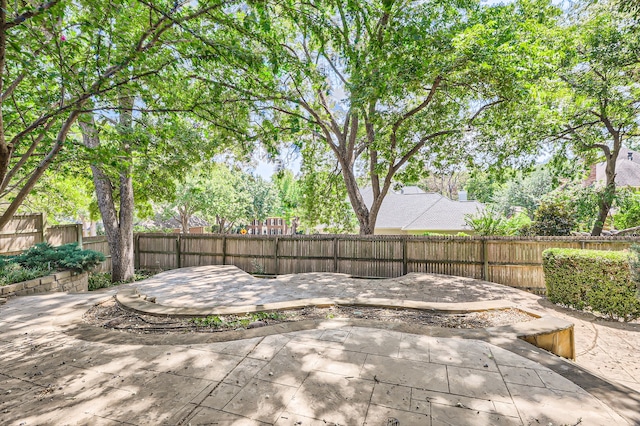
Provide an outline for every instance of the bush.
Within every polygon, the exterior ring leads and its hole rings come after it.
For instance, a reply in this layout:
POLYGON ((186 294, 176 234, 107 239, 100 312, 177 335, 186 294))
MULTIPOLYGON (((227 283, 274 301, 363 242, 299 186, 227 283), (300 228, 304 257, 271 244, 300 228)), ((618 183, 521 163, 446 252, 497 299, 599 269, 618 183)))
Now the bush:
POLYGON ((0 269, 0 286, 26 281, 48 275, 50 270, 46 268, 25 268, 18 264, 14 263, 4 263, 0 269))
POLYGON ((94 273, 90 273, 88 277, 88 290, 92 291, 104 288, 107 288, 115 285, 111 280, 111 273, 100 273, 96 272, 94 273))
MULTIPOLYGON (((127 283, 123 281, 117 282, 112 282, 111 276, 112 277, 111 273, 107 272, 101 273, 95 272, 89 274, 88 279, 88 290, 92 291, 104 288, 108 288, 114 286, 127 283)), ((138 281, 149 278, 158 272, 154 272, 146 270, 136 270, 134 276, 133 281, 138 281)))
POLYGON ((543 236, 565 236, 570 235, 572 230, 576 227, 575 210, 568 201, 561 198, 543 200, 534 214, 534 220, 531 225, 530 230, 534 235, 543 236))
POLYGON ((66 244, 59 247, 53 247, 47 243, 41 243, 32 247, 19 255, 13 256, 4 256, 0 263, 0 267, 9 263, 14 263, 29 269, 46 268, 50 270, 72 270, 78 272, 87 271, 106 259, 103 254, 92 250, 81 250, 76 243, 66 244))
POLYGON ((555 248, 543 251, 543 266, 548 297, 552 302, 581 310, 590 310, 617 320, 629 321, 640 317, 640 302, 638 298, 636 285, 631 278, 630 256, 629 252, 568 249, 559 249, 555 248))

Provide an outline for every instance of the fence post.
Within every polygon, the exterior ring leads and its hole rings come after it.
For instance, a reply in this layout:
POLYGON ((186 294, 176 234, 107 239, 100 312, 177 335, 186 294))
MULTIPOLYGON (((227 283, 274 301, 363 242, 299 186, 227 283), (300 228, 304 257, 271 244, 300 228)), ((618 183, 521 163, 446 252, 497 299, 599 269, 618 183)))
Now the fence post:
POLYGON ((406 275, 408 272, 407 251, 407 237, 405 236, 403 237, 402 238, 402 254, 403 258, 402 260, 403 264, 402 275, 406 275))
POLYGON ((488 246, 487 241, 485 237, 482 237, 482 256, 483 266, 482 275, 482 279, 486 281, 489 277, 489 271, 488 250, 488 246))
POLYGON ((334 246, 334 272, 337 273, 338 271, 338 246, 339 248, 338 240, 337 236, 333 238, 334 246))
POLYGON ((40 241, 38 242, 44 242, 46 241, 45 236, 45 213, 40 213, 39 218, 39 233, 40 241))
POLYGON ((136 234, 134 237, 134 268, 140 269, 140 234, 136 234))
POLYGON ((76 238, 78 246, 81 250, 83 247, 83 224, 76 224, 76 238))
POLYGON ((275 270, 275 275, 278 275, 279 273, 278 253, 279 237, 276 236, 275 239, 275 250, 274 254, 275 270))
POLYGON ((225 265, 226 265, 226 258, 227 240, 226 235, 223 235, 222 240, 222 264, 225 265))
POLYGON ((181 236, 179 233, 178 236, 176 240, 176 246, 177 268, 181 268, 181 236))

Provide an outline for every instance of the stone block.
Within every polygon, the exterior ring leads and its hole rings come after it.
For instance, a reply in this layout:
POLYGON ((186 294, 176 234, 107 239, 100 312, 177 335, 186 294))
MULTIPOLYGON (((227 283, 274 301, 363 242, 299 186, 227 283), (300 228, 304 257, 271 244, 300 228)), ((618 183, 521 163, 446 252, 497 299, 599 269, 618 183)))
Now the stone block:
POLYGON ((41 284, 46 284, 54 282, 55 278, 54 275, 47 275, 49 276, 41 277, 40 280, 41 284))
POLYGON ((25 289, 30 289, 39 286, 41 283, 40 278, 36 279, 35 279, 23 282, 23 284, 25 289))
POLYGON ((71 277, 72 272, 70 271, 61 271, 63 272, 59 272, 54 275, 56 280, 60 281, 62 279, 71 277))

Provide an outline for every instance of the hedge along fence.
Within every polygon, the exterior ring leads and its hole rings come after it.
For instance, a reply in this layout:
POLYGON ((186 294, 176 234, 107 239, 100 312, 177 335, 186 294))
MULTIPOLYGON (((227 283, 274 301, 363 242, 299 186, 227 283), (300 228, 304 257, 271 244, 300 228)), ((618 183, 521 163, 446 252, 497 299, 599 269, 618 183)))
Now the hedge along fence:
POLYGON ((590 310, 607 316, 612 319, 621 319, 629 321, 640 317, 640 302, 636 285, 632 278, 630 262, 632 254, 626 251, 604 251, 554 248, 543 251, 543 266, 548 297, 552 302, 582 310, 590 310))

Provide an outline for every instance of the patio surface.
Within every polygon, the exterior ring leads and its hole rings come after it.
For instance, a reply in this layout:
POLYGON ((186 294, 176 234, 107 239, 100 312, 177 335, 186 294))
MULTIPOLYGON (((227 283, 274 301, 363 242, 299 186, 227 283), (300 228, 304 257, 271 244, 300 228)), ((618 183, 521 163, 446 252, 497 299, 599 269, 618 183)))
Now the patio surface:
POLYGON ((214 334, 138 335, 99 329, 83 324, 82 316, 90 306, 116 293, 117 289, 80 294, 55 294, 14 298, 0 307, 0 425, 72 424, 311 425, 387 425, 389 419, 397 419, 400 425, 577 425, 607 425, 640 424, 640 370, 636 367, 640 340, 638 325, 613 324, 551 306, 542 298, 504 286, 471 279, 415 273, 393 280, 354 279, 344 275, 311 273, 259 280, 231 266, 209 266, 170 271, 128 286, 157 299, 157 303, 169 306, 233 306, 318 297, 392 298, 433 302, 458 302, 502 299, 575 322, 577 358, 575 363, 554 356, 521 341, 488 338, 480 332, 436 329, 420 335, 385 325, 326 320, 308 330, 290 331, 284 326, 275 334, 222 342, 214 334))

